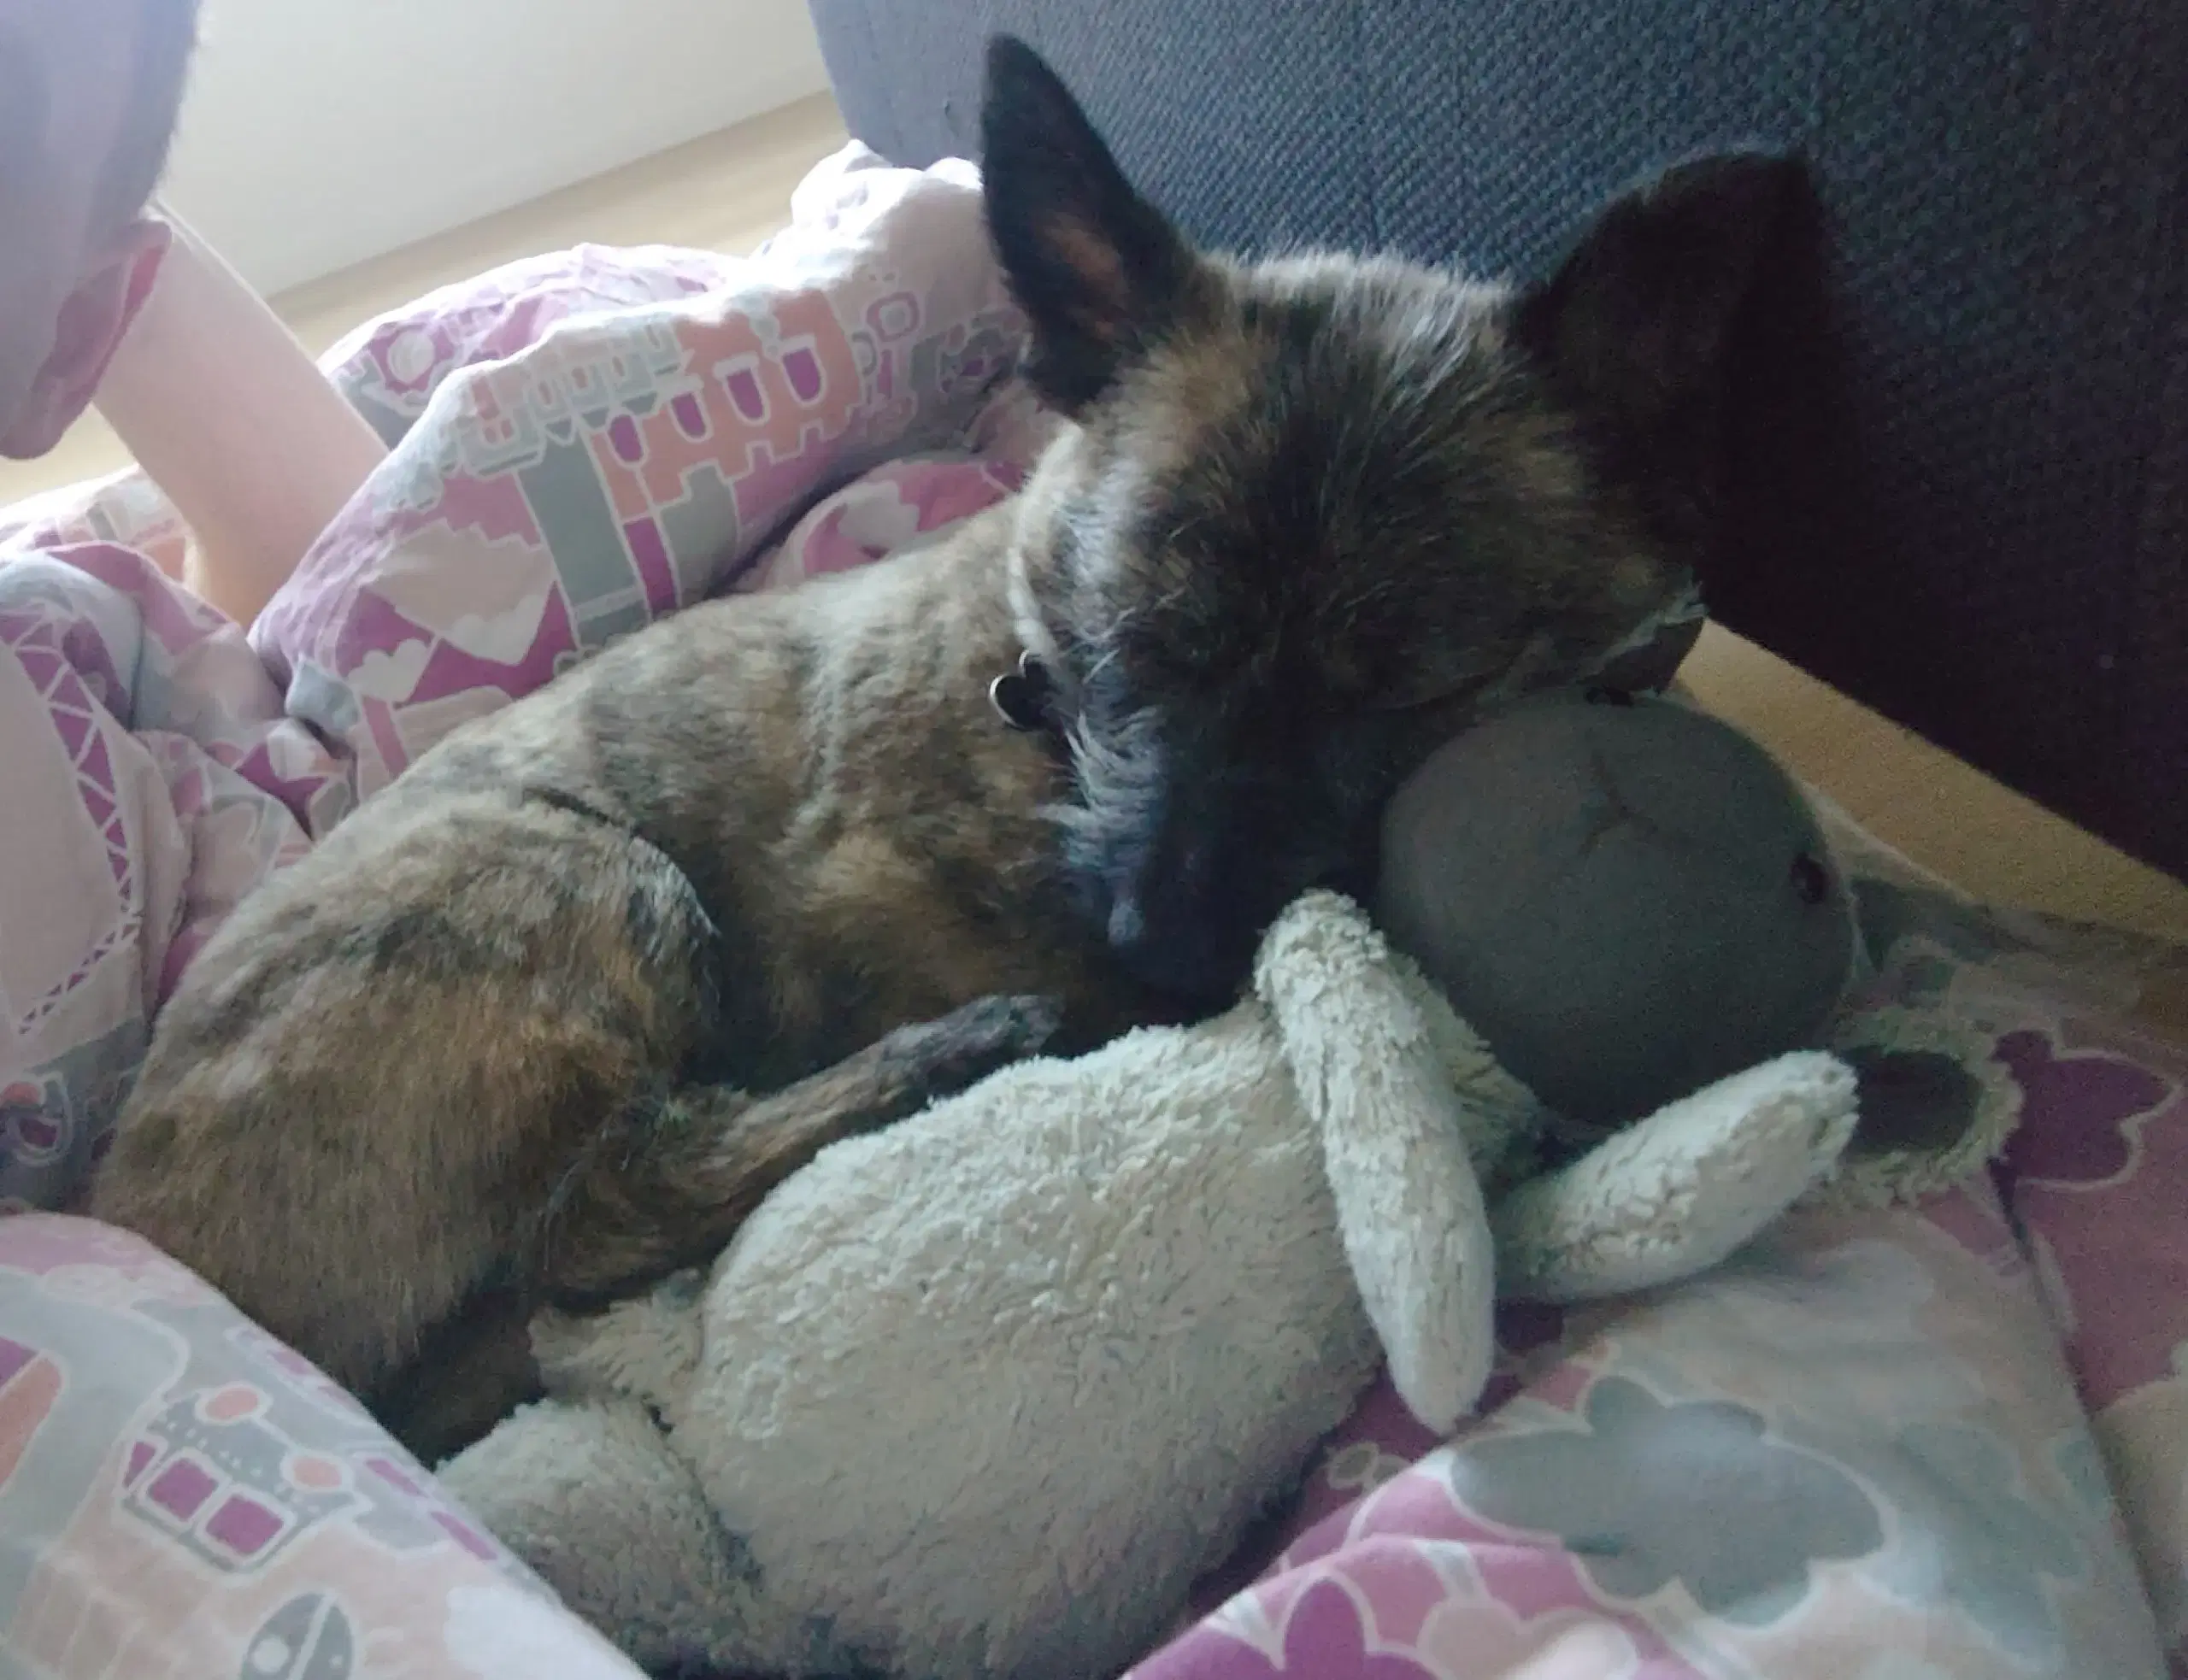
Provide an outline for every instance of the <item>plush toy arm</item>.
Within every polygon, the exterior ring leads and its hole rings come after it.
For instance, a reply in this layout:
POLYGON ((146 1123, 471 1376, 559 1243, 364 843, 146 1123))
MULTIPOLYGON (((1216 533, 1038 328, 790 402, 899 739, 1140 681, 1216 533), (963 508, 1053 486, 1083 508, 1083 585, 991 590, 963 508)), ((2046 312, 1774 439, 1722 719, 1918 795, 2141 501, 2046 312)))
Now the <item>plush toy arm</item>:
POLYGON ((1843 1061, 1823 1053, 1801 1051, 1733 1075, 1615 1134, 1575 1162, 1515 1190, 1494 1211, 1499 1294, 1506 1298, 1567 1302, 1655 1288, 1707 1270, 1751 1240, 1834 1167, 1851 1137, 1856 1116, 1856 1075, 1843 1061))
POLYGON ((1314 892, 1294 903, 1263 940, 1256 985, 1274 1017, 1301 1098, 1318 1125, 1342 1242, 1368 1316, 1384 1344, 1395 1388, 1426 1427, 1447 1432, 1477 1401, 1494 1358, 1492 1253, 1482 1190, 1467 1149, 1467 1119, 1432 1039, 1381 939, 1356 906, 1332 893, 1314 892))
POLYGON ((796 1618, 771 1606, 687 1466, 676 1456, 645 1406, 632 1398, 550 1399, 521 1409, 439 1470, 440 1478, 464 1507, 551 1587, 568 1607, 650 1671, 729 1650, 744 1662, 785 1671, 807 1640, 796 1618))

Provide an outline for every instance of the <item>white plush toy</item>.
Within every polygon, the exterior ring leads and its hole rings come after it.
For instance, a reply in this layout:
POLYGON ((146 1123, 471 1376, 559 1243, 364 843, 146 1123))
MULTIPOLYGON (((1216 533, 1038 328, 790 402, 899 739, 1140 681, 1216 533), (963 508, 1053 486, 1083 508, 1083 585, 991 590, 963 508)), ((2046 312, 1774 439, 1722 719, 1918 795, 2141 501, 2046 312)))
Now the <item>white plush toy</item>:
POLYGON ((1796 1050, 1726 1078, 1610 1133, 1575 1160, 1538 1174, 1534 1148, 1562 1128, 1406 957, 1395 954, 1349 900, 1310 893, 1266 936, 1250 996, 1202 1026, 1143 1031, 1079 1060, 1025 1063, 884 1132, 836 1145, 771 1196, 712 1269, 590 1319, 544 1318, 533 1334, 550 1395, 443 1468, 450 1489, 578 1610, 646 1665, 767 1674, 1053 1677, 1114 1675, 1167 1630, 1191 1587, 1295 1481, 1386 1358, 1399 1395, 1427 1426, 1446 1431, 1474 1404, 1491 1366, 1495 1295, 1568 1300, 1660 1285, 1722 1260, 1832 1172, 1855 1126, 1855 1076, 1833 1056, 1796 1050))

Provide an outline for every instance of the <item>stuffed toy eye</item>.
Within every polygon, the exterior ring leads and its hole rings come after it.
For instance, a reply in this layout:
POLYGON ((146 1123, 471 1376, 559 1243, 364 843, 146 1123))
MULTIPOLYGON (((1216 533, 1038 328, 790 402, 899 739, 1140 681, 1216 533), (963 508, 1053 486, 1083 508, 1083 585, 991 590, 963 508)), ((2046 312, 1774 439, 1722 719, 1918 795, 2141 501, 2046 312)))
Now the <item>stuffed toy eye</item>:
POLYGON ((1802 902, 1813 907, 1823 904, 1829 896, 1831 884, 1829 872, 1823 864, 1811 855, 1803 854, 1796 858, 1791 867, 1791 877, 1795 892, 1802 902))

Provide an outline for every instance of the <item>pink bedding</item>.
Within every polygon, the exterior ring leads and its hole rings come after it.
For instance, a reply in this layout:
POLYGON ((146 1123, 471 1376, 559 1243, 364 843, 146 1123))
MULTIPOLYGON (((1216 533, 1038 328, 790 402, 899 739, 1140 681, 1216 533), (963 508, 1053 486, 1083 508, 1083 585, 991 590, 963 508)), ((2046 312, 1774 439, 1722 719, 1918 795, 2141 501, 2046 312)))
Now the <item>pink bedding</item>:
MULTIPOLYGON (((2188 1671, 2188 1250, 2177 1213, 2188 1170, 2188 1051, 2137 1034, 2126 1015, 2162 953, 1989 915, 1952 900, 1850 833, 1876 978, 1840 1028, 1850 1051, 1891 1061, 1905 1102, 1948 1124, 1970 1103, 2020 1104, 2022 1125, 2005 1166, 1919 1210, 1817 1209, 1710 1278, 1580 1314, 1513 1316, 1488 1415, 1452 1443, 1423 1439, 1382 1391, 1369 1395, 1288 1510, 1135 1673, 1156 1680, 1291 1673, 1342 1680, 1787 1675, 1868 1680, 2028 1675, 2085 1680, 2188 1671)), ((178 535, 156 499, 127 484, 0 528, 0 774, 10 810, 0 914, 0 1194, 50 1208, 82 1180, 163 990, 226 907, 460 720, 505 702, 610 637, 698 596, 883 559, 1004 494, 1041 436, 1038 421, 1004 384, 1019 326, 982 252, 972 171, 896 172, 852 151, 806 183, 792 230, 750 264, 685 251, 580 252, 498 273, 362 330, 332 358, 344 387, 397 449, 246 641, 164 580, 178 535)), ((603 1676, 629 1673, 338 1393, 181 1271, 115 1231, 46 1212, 0 1220, 0 1676, 603 1676)))

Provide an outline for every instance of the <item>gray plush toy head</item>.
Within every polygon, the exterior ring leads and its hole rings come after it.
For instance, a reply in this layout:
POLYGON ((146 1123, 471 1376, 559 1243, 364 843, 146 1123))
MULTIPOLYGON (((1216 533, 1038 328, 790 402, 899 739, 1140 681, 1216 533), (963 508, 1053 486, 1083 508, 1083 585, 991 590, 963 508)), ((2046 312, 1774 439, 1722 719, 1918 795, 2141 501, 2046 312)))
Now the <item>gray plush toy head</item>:
POLYGON ((1855 962, 1854 906, 1813 814, 1794 783, 1759 746, 1727 725, 1675 702, 1562 693, 1520 705, 1447 743, 1395 796, 1385 818, 1377 916, 1391 941, 1415 959, 1510 1071, 1550 1107, 1573 1119, 1604 1125, 1633 1119, 1720 1078, 1811 1042, 1839 1001, 1855 962))

